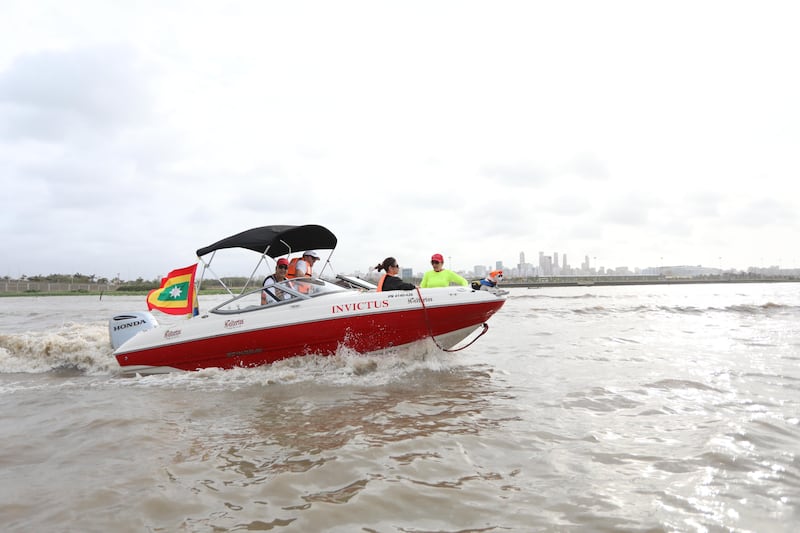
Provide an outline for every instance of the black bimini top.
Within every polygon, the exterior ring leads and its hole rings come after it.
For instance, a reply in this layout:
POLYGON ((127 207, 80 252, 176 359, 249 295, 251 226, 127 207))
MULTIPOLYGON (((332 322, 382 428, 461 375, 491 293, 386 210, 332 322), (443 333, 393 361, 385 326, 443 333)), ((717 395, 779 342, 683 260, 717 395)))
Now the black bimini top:
POLYGON ((223 239, 211 245, 198 249, 196 253, 200 257, 220 249, 237 248, 243 248, 267 255, 274 258, 292 253, 315 249, 334 249, 337 242, 336 236, 328 229, 319 225, 302 225, 298 226, 284 225, 274 225, 250 229, 223 239))

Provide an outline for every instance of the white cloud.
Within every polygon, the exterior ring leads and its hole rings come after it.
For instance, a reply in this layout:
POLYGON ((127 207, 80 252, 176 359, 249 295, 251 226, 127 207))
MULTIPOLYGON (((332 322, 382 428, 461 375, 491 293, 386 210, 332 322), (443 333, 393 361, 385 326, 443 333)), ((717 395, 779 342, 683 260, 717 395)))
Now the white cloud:
POLYGON ((647 266, 667 262, 744 268, 752 264, 800 261, 787 252, 799 231, 798 200, 786 192, 800 170, 795 150, 800 142, 800 71, 793 67, 800 38, 793 25, 800 10, 794 3, 678 2, 660 5, 637 2, 507 2, 497 6, 468 2, 408 2, 401 4, 303 2, 298 4, 187 2, 10 2, 0 23, 0 164, 4 194, 0 203, 0 237, 5 246, 0 276, 74 271, 151 278, 192 261, 194 250, 240 230, 259 225, 317 223, 330 227, 341 239, 333 261, 338 270, 364 270, 390 254, 417 270, 424 270, 431 253, 442 252, 460 269, 501 260, 515 265, 522 250, 532 259, 541 251, 567 253, 576 264, 585 254, 609 265, 647 266))
POLYGON ((151 107, 141 72, 137 72, 133 64, 134 54, 130 48, 113 46, 71 50, 67 52, 44 51, 17 57, 0 78, 0 101, 4 109, 1 134, 10 140, 29 139, 52 142, 82 134, 97 135, 113 134, 118 128, 144 120, 151 107))

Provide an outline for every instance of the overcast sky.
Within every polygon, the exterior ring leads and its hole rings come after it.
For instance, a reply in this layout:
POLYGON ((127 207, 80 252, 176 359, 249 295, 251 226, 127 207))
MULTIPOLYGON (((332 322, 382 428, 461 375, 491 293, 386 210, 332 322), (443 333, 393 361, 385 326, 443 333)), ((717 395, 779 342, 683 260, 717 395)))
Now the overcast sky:
MULTIPOLYGON (((800 2, 672 1, 473 2, 465 1, 348 2, 0 0, 0 276, 76 273, 151 279, 195 261, 194 250, 245 229, 272 224, 323 224, 340 238, 332 262, 337 272, 364 271, 391 254, 405 267, 424 272, 432 253, 443 253, 449 267, 468 270, 475 265, 518 264, 520 251, 536 264, 539 252, 565 254, 574 266, 586 256, 607 268, 688 264, 743 269, 752 266, 800 267, 800 2)), ((219 274, 249 274, 249 262, 219 274)))

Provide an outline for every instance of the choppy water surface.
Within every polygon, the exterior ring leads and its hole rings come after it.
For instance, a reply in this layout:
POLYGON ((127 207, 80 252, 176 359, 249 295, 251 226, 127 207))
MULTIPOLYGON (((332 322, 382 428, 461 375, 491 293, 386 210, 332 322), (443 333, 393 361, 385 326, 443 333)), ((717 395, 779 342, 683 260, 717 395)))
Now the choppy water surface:
POLYGON ((0 298, 0 514, 6 531, 359 531, 371 532, 482 531, 795 531, 800 515, 800 283, 534 289, 513 289, 504 308, 490 321, 490 331, 465 351, 446 355, 427 343, 380 357, 344 353, 332 358, 300 358, 257 369, 129 377, 118 376, 108 345, 106 320, 115 312, 144 308, 143 297, 58 297, 0 298))

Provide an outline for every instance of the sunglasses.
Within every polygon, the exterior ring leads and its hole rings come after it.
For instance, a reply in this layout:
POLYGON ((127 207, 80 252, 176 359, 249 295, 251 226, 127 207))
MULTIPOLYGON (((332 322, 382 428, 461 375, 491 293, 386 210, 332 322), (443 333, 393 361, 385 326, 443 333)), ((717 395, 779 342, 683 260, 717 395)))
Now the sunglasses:
POLYGON ((288 269, 288 265, 281 265, 276 268, 280 269, 288 269))
POLYGON ((394 268, 399 268, 399 265, 397 264, 391 266, 394 268))
POLYGON ((432 260, 431 263, 432 265, 436 265, 441 263, 440 261, 432 260))

